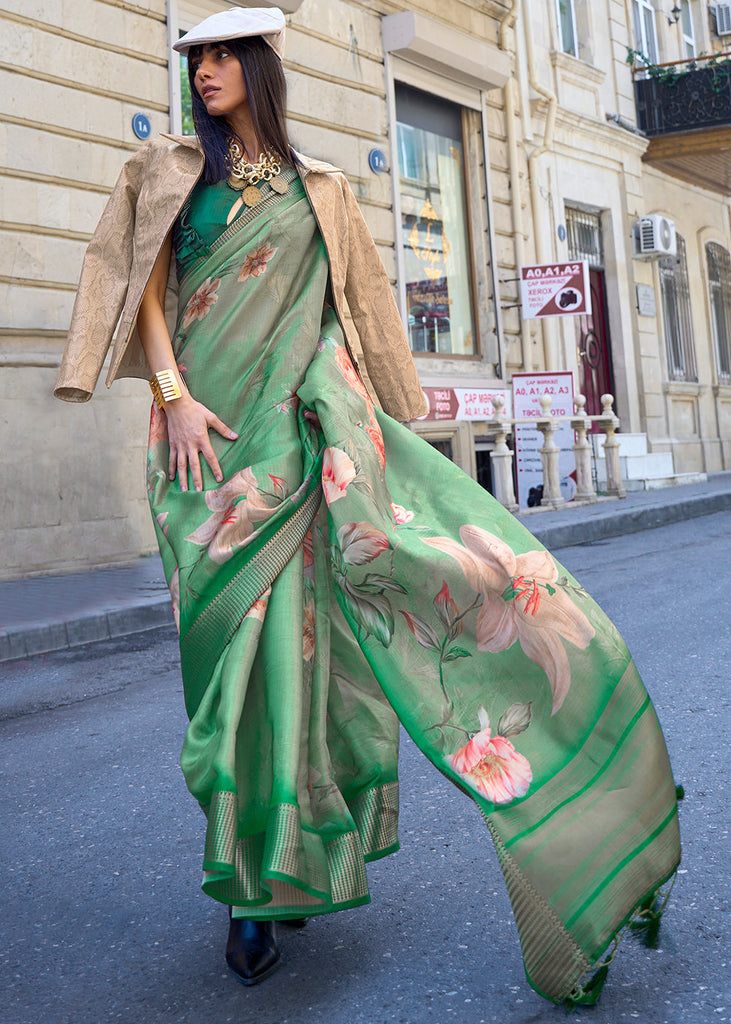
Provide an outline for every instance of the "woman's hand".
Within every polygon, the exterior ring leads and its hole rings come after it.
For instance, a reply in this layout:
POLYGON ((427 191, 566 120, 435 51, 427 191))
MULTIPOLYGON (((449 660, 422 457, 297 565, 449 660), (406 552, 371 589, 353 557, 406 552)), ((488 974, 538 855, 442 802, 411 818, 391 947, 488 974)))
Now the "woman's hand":
POLYGON ((174 480, 177 473, 181 491, 188 491, 188 473, 190 472, 195 490, 202 491, 201 454, 219 483, 223 480, 223 474, 210 442, 209 429, 214 429, 226 440, 234 440, 239 436, 223 423, 215 414, 184 391, 181 397, 167 403, 165 407, 168 428, 169 450, 169 479, 174 480))
POLYGON ((167 237, 155 264, 138 312, 137 325, 141 341, 151 372, 170 371, 175 375, 182 392, 181 397, 167 402, 164 410, 167 420, 169 447, 169 479, 174 480, 177 472, 181 491, 188 491, 188 473, 190 472, 195 490, 202 491, 202 477, 200 459, 201 453, 219 483, 224 478, 210 442, 209 429, 214 429, 227 440, 234 440, 239 436, 206 407, 192 398, 178 369, 165 319, 165 295, 172 253, 172 232, 167 237))

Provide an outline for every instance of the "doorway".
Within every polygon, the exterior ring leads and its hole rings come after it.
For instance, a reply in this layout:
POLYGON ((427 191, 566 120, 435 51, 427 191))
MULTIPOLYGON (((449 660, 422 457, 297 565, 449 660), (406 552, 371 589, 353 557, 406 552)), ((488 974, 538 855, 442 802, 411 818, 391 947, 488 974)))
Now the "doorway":
MULTIPOLYGON (((586 260, 589 264, 592 315, 576 317, 578 376, 578 391, 586 397, 586 412, 590 415, 598 415, 602 412, 601 395, 607 393, 614 394, 613 374, 606 294, 606 285, 604 267, 604 250, 600 212, 565 206, 569 260, 586 260)), ((592 424, 592 432, 597 432, 601 429, 597 424, 592 424)))

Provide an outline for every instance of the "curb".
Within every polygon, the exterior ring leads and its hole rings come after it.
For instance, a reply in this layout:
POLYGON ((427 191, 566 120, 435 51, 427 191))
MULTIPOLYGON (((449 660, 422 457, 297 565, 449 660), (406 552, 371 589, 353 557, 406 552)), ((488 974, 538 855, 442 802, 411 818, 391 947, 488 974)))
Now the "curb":
MULTIPOLYGON (((138 602, 100 612, 82 612, 71 618, 45 622, 30 626, 25 624, 0 630, 0 663, 26 658, 40 654, 69 649, 88 643, 113 639, 140 632, 174 625, 169 595, 166 588, 161 593, 141 598, 138 602)), ((669 504, 661 503, 620 510, 615 502, 591 506, 590 518, 570 523, 548 523, 541 528, 539 515, 517 517, 548 550, 597 542, 731 509, 731 490, 692 496, 669 504)))
POLYGON ((22 626, 15 629, 11 628, 0 633, 0 663, 70 648, 93 642, 118 638, 134 633, 174 625, 170 596, 166 593, 154 598, 149 598, 136 605, 95 614, 87 614, 63 621, 44 623, 34 627, 22 626))
POLYGON ((595 542, 658 527, 731 509, 731 491, 690 497, 672 504, 648 506, 620 511, 613 505, 611 510, 603 512, 599 510, 594 518, 572 524, 551 524, 541 529, 532 517, 529 524, 523 517, 521 521, 548 550, 595 542))

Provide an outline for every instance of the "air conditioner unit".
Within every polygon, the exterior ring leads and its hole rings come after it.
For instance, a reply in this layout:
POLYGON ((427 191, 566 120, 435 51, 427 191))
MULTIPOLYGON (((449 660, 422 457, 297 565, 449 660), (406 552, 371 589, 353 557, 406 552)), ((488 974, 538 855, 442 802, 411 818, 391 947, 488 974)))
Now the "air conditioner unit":
POLYGON ((727 35, 731 35, 731 2, 719 2, 714 5, 713 9, 715 17, 716 29, 717 35, 722 36, 727 35))
POLYGON ((673 221, 661 215, 655 214, 641 218, 634 226, 633 236, 635 256, 645 259, 658 259, 668 256, 674 256, 677 250, 675 225, 673 221))

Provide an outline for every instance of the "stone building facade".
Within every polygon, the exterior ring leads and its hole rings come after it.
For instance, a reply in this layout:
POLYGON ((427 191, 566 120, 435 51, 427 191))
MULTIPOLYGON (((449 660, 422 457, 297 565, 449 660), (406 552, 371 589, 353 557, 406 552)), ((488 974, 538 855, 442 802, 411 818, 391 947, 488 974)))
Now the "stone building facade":
MULTIPOLYGON (((664 457, 673 473, 718 471, 731 462, 731 263, 730 103, 724 60, 702 57, 724 50, 707 0, 681 0, 677 22, 658 0, 536 0, 496 0, 292 0, 280 3, 289 20, 286 62, 292 138, 299 149, 342 166, 352 183, 396 290, 424 386, 431 397, 457 392, 472 398, 474 407, 421 421, 413 427, 489 486, 489 437, 480 413, 480 395, 509 391, 514 372, 572 370, 577 390, 612 389, 626 435, 643 437, 651 455, 664 457), (521 265, 587 258, 596 296, 592 319, 526 320, 520 315, 517 279, 521 265), (699 128, 701 110, 677 128, 648 137, 637 132, 638 118, 663 109, 663 95, 643 99, 634 78, 661 89, 683 88, 689 74, 708 66, 716 121, 699 128), (635 258, 635 224, 648 215, 658 231, 674 223, 680 241, 676 256, 635 258), (656 66, 695 57, 698 63, 658 71, 656 66)), ((121 381, 80 407, 54 402, 51 393, 85 247, 123 161, 141 143, 135 132, 179 131, 185 124, 185 86, 168 44, 200 19, 229 5, 220 0, 0 0, 0 23, 6 51, 0 133, 2 175, 0 273, 0 509, 3 577, 123 562, 155 548, 143 482, 149 391, 143 381, 121 381)))

